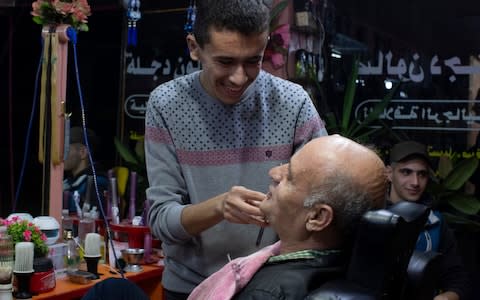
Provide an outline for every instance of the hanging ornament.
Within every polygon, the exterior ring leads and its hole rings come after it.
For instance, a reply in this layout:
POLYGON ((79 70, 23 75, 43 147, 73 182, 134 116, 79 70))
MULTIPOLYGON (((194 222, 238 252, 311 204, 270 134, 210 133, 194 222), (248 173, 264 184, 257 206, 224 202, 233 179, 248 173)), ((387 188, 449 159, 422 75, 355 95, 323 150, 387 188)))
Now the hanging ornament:
POLYGON ((137 24, 135 23, 141 19, 140 4, 140 0, 130 0, 128 5, 127 14, 128 23, 128 27, 127 46, 131 46, 136 47, 137 45, 137 24))
POLYGON ((191 34, 193 31, 193 27, 195 22, 196 14, 196 1, 194 0, 190 0, 190 4, 188 8, 187 9, 187 15, 186 22, 184 26, 184 30, 187 34, 191 34))

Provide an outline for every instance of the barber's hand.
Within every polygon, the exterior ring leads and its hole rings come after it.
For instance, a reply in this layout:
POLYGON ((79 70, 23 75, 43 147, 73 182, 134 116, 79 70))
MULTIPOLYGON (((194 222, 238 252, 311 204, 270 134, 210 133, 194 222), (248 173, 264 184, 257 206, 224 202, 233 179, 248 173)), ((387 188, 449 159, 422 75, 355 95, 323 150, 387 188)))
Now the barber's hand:
POLYGON ((258 207, 262 201, 266 198, 266 194, 256 191, 250 190, 241 186, 234 186, 225 195, 221 204, 224 218, 226 220, 233 223, 248 224, 255 224, 261 226, 266 226, 267 224, 264 220, 264 216, 258 207))

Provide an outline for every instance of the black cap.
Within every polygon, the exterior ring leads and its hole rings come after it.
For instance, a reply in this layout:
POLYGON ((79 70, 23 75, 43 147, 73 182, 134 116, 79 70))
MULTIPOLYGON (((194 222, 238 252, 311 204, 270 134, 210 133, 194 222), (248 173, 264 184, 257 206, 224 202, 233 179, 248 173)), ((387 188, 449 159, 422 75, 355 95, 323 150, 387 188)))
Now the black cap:
POLYGON ((432 165, 428 154, 426 146, 420 143, 413 141, 404 141, 406 142, 401 142, 393 146, 390 152, 390 163, 398 162, 403 161, 411 157, 420 157, 424 159, 430 166, 432 165))
MULTIPOLYGON (((76 143, 85 144, 84 139, 83 128, 81 127, 72 127, 70 130, 70 142, 71 144, 76 143)), ((87 128, 87 136, 89 143, 92 142, 96 143, 97 141, 97 137, 94 131, 91 130, 87 128)))
MULTIPOLYGON (((83 128, 81 127, 71 127, 70 129, 69 144, 73 144, 77 143, 85 145, 84 135, 83 128)), ((87 128, 88 129, 86 129, 88 142, 90 147, 90 151, 93 153, 96 151, 99 146, 99 142, 100 142, 98 137, 93 130, 91 130, 87 128)))

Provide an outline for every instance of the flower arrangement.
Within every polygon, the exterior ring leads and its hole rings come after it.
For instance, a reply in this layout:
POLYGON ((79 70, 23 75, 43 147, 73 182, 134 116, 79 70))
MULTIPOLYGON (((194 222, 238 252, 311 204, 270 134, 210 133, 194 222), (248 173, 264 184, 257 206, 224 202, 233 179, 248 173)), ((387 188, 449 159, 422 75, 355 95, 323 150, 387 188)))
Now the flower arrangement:
POLYGON ((2 222, 0 224, 7 227, 7 234, 11 236, 14 244, 21 242, 32 242, 34 245, 34 251, 35 257, 45 256, 48 252, 48 248, 46 242, 47 238, 45 234, 34 224, 27 220, 23 220, 16 216, 15 216, 8 220, 0 220, 2 222))
POLYGON ((32 9, 33 21, 38 24, 43 25, 64 24, 68 24, 78 31, 88 31, 87 19, 91 14, 91 10, 87 0, 37 0, 32 3, 32 9))

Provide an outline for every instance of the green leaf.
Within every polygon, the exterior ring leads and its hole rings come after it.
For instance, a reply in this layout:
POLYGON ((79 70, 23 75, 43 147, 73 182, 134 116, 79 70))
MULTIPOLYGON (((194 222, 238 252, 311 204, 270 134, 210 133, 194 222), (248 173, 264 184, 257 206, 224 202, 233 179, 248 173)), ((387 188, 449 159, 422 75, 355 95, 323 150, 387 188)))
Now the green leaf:
POLYGON ((329 112, 325 114, 323 119, 325 120, 327 128, 330 134, 335 133, 339 130, 337 120, 335 115, 333 112, 329 112))
POLYGON ((138 165, 139 163, 138 161, 132 153, 131 153, 129 148, 122 144, 118 138, 116 137, 114 137, 114 143, 117 150, 122 158, 123 159, 127 162, 131 164, 138 165))
POLYGON ((354 135, 362 129, 369 125, 374 121, 377 120, 380 115, 385 109, 389 104, 390 102, 397 90, 401 83, 397 83, 383 99, 378 103, 374 106, 373 110, 369 113, 367 117, 364 121, 353 128, 352 127, 351 135, 354 135))
POLYGON ((353 108, 353 104, 356 90, 356 83, 358 76, 358 60, 355 59, 353 62, 352 71, 350 75, 348 80, 344 97, 343 110, 341 125, 342 130, 347 129, 350 121, 351 113, 353 108))
POLYGON ((276 4, 272 9, 270 13, 270 32, 274 31, 272 30, 275 26, 275 22, 274 22, 276 19, 280 14, 288 5, 288 0, 283 0, 276 4))
POLYGON ((449 213, 443 213, 448 223, 460 225, 462 225, 468 228, 473 231, 479 231, 480 229, 480 223, 461 216, 449 213))
POLYGON ((448 175, 445 180, 444 184, 446 189, 453 190, 457 190, 461 188, 465 183, 472 175, 475 171, 478 166, 478 159, 475 157, 471 157, 461 161, 448 175))
POLYGON ((360 142, 365 143, 369 140, 369 136, 380 130, 380 128, 372 128, 370 130, 356 136, 356 137, 352 135, 352 138, 360 142))
POLYGON ((35 16, 32 18, 33 20, 36 24, 43 25, 43 18, 39 16, 35 16))
POLYGON ((449 156, 445 155, 441 155, 439 159, 437 171, 437 174, 439 178, 444 179, 451 173, 453 169, 453 165, 452 161, 449 156))
POLYGON ((480 203, 474 196, 466 195, 460 195, 456 194, 448 198, 448 203, 457 210, 465 214, 469 215, 473 215, 477 214, 480 210, 480 203))

